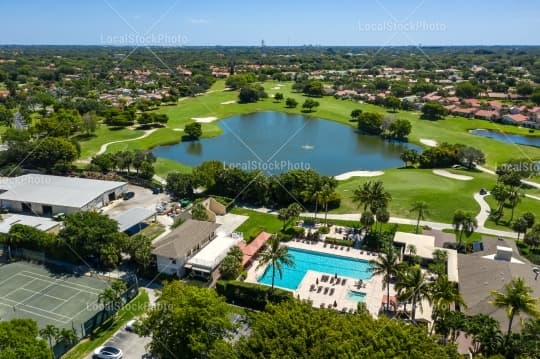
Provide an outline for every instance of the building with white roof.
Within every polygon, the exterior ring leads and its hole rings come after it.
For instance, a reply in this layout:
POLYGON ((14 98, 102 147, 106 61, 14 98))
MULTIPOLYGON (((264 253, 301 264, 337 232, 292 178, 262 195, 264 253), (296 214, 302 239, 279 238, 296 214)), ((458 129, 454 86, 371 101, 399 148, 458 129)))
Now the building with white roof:
POLYGON ((185 267, 193 276, 205 278, 207 279, 211 277, 216 269, 226 256, 230 249, 239 243, 244 238, 241 234, 234 232, 229 235, 222 233, 218 233, 217 237, 211 241, 195 255, 187 261, 185 267))
POLYGON ((11 227, 17 224, 28 226, 42 231, 47 232, 55 233, 59 231, 61 227, 61 223, 48 218, 15 214, 14 214, 3 217, 5 218, 0 222, 0 233, 6 234, 10 232, 11 227))
POLYGON ((30 213, 40 216, 50 216, 60 213, 68 214, 76 212, 100 208, 106 205, 111 201, 121 197, 128 189, 127 182, 108 181, 73 177, 69 177, 35 174, 29 174, 21 176, 0 179, 0 205, 12 212, 30 213))

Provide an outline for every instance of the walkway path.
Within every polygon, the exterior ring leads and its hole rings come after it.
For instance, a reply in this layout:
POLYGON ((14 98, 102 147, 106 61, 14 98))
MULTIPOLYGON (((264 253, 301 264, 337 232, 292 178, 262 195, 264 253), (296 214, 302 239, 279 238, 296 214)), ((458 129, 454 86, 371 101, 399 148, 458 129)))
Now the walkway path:
MULTIPOLYGON (((490 208, 483 198, 481 199, 482 203, 477 199, 475 194, 475 198, 482 209, 477 217, 478 225, 476 232, 499 237, 517 238, 517 234, 513 232, 490 229, 484 226, 486 220, 489 215, 490 208)), ((328 214, 327 218, 331 220, 359 221, 360 215, 359 213, 352 213, 350 214, 328 214)), ((436 230, 453 229, 452 224, 439 222, 427 221, 420 221, 420 226, 427 226, 436 230)), ((390 217, 389 223, 416 225, 417 221, 413 219, 402 218, 398 217, 390 217)), ((247 208, 249 209, 268 214, 277 215, 277 212, 264 208, 247 208)), ((304 212, 300 214, 303 217, 314 217, 314 212, 304 212)), ((324 217, 324 213, 318 213, 318 218, 322 220, 324 217)))
MULTIPOLYGON (((494 171, 478 165, 476 165, 476 169, 480 170, 480 171, 494 175, 496 175, 496 172, 494 171)), ((533 182, 525 180, 521 180, 521 182, 532 187, 539 188, 540 190, 540 183, 533 182)))
POLYGON ((139 140, 147 137, 157 130, 158 129, 151 129, 145 131, 144 134, 138 137, 130 139, 114 141, 109 142, 102 145, 101 146, 99 150, 96 154, 96 155, 100 155, 106 152, 107 149, 109 145, 119 143, 129 142, 139 140))

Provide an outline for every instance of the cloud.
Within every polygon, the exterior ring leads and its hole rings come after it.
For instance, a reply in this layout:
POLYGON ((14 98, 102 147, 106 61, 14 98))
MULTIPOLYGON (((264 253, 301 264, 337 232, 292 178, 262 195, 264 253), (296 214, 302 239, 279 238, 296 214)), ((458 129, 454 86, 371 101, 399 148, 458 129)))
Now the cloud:
POLYGON ((204 18, 190 18, 189 21, 192 24, 200 25, 209 23, 209 20, 204 18))

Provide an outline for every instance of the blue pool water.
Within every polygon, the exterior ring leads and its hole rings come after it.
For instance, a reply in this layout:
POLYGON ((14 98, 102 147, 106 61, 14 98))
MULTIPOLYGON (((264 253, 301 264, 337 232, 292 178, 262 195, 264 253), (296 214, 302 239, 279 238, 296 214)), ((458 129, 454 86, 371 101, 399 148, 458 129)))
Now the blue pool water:
POLYGON ((362 302, 365 300, 366 294, 367 293, 349 291, 348 295, 347 296, 348 299, 354 301, 362 302))
MULTIPOLYGON (((275 274, 275 286, 291 290, 296 290, 308 270, 326 273, 333 275, 343 276, 358 279, 367 280, 371 278, 370 265, 367 261, 318 252, 311 251, 293 248, 289 248, 289 252, 293 258, 294 262, 294 267, 283 266, 283 275, 281 279, 277 270, 275 274)), ((264 274, 259 280, 259 283, 271 285, 272 279, 272 265, 269 265, 264 274)))

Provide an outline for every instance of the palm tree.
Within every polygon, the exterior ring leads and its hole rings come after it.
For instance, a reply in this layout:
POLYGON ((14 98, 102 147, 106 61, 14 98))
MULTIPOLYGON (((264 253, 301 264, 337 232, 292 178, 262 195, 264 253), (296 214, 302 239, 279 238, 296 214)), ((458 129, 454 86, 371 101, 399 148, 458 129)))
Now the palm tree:
POLYGON ((337 195, 333 188, 330 185, 326 184, 322 186, 322 187, 319 194, 318 199, 324 207, 325 213, 325 226, 328 226, 327 225, 328 203, 335 199, 337 195))
POLYGON ((319 200, 321 197, 321 193, 322 193, 320 189, 316 190, 307 190, 303 192, 302 193, 303 199, 306 201, 313 201, 315 202, 314 215, 314 222, 316 223, 318 208, 319 200))
POLYGON ((376 220, 379 224, 379 234, 382 230, 382 227, 383 223, 388 223, 390 219, 390 213, 384 208, 379 208, 375 214, 376 220))
POLYGON ((538 307, 539 298, 535 298, 531 295, 532 289, 525 284, 524 279, 520 277, 516 277, 504 286, 504 292, 492 291, 491 293, 492 299, 491 304, 495 305, 497 308, 501 308, 506 310, 509 321, 507 331, 506 340, 508 340, 510 336, 514 317, 519 316, 523 313, 537 319, 540 319, 540 311, 538 307))
POLYGON ((511 216, 509 220, 510 223, 513 220, 515 209, 519 203, 520 203, 523 196, 521 192, 516 189, 514 190, 509 191, 508 198, 509 204, 511 208, 511 216))
POLYGON ((494 212, 496 213, 498 218, 502 217, 503 214, 504 204, 508 198, 509 194, 509 191, 507 187, 502 184, 498 184, 492 189, 491 194, 496 201, 498 202, 498 206, 496 211, 494 212))
POLYGON ((270 240, 270 244, 269 248, 260 255, 259 265, 257 267, 258 270, 261 267, 266 265, 271 264, 272 268, 272 280, 271 287, 273 292, 274 287, 275 275, 276 268, 281 278, 283 274, 283 265, 290 267, 293 267, 295 264, 292 255, 288 253, 288 247, 280 245, 280 241, 278 236, 274 235, 270 240))
POLYGON ((433 321, 436 321, 438 317, 451 310, 451 306, 466 306, 457 286, 456 283, 449 281, 447 275, 440 275, 431 287, 431 296, 433 304, 433 321))
POLYGON ((416 212, 417 214, 417 220, 416 229, 415 231, 418 235, 419 231, 419 225, 420 221, 425 219, 424 215, 429 214, 428 205, 426 202, 422 201, 418 201, 413 204, 413 206, 410 210, 410 212, 416 212))
POLYGON ((59 334, 59 329, 55 326, 50 324, 39 330, 39 335, 43 338, 47 340, 52 351, 53 347, 53 346, 52 342, 58 338, 59 334))
POLYGON ((105 310, 108 311, 112 311, 116 307, 117 301, 117 296, 115 292, 112 288, 105 288, 98 296, 98 303, 102 304, 105 310))
POLYGON ((528 223, 526 219, 522 217, 521 217, 517 219, 512 223, 512 229, 518 234, 517 241, 518 242, 519 242, 521 233, 526 233, 528 227, 528 223))
POLYGON ((78 339, 75 329, 71 328, 72 329, 66 328, 64 328, 60 330, 58 337, 58 338, 63 341, 66 346, 70 347, 77 343, 78 339))
POLYGON ((396 276, 398 272, 398 266, 399 260, 398 256, 393 247, 394 246, 389 245, 383 252, 379 254, 376 260, 370 261, 371 265, 370 269, 373 275, 383 275, 383 290, 386 285, 387 295, 387 306, 386 310, 389 311, 390 300, 390 283, 392 276, 396 276))
POLYGON ((411 299, 412 303, 412 308, 411 319, 415 321, 417 303, 422 310, 421 301, 425 299, 431 300, 431 289, 427 282, 425 274, 422 271, 419 266, 414 266, 405 271, 400 274, 396 283, 396 290, 402 293, 402 297, 405 296, 411 299))
POLYGON ((415 256, 417 252, 417 249, 415 245, 413 244, 408 244, 406 248, 407 251, 409 255, 410 260, 410 264, 412 262, 413 256, 415 256))
POLYGON ((472 212, 460 210, 456 210, 454 214, 452 224, 456 232, 459 232, 458 243, 461 244, 462 238, 464 232, 468 238, 478 226, 476 218, 472 212))
POLYGON ((392 198, 390 194, 386 191, 385 192, 384 186, 382 181, 367 181, 353 192, 353 201, 358 203, 358 207, 363 206, 364 211, 368 209, 373 213, 376 213, 377 209, 382 208, 387 208, 389 203, 392 198))

